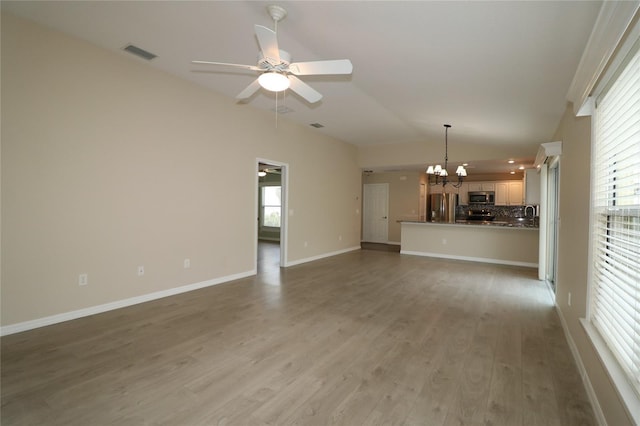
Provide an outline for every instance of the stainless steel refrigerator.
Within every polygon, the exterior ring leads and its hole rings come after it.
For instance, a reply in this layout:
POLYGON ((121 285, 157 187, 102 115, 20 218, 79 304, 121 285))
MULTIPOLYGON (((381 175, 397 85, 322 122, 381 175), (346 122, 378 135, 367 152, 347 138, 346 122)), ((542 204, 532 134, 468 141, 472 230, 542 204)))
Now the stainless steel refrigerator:
POLYGON ((452 193, 446 194, 430 194, 428 198, 427 213, 427 221, 431 222, 446 223, 455 223, 456 209, 458 202, 458 194, 452 193))

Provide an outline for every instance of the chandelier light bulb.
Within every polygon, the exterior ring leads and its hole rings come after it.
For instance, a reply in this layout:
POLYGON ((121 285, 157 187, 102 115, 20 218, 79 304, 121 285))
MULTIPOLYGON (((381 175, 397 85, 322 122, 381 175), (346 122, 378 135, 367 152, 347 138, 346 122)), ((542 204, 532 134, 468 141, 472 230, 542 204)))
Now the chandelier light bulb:
POLYGON ((280 73, 276 72, 267 72, 260 75, 258 79, 259 84, 265 89, 270 91, 277 92, 285 90, 290 87, 290 82, 288 78, 284 75, 280 73))

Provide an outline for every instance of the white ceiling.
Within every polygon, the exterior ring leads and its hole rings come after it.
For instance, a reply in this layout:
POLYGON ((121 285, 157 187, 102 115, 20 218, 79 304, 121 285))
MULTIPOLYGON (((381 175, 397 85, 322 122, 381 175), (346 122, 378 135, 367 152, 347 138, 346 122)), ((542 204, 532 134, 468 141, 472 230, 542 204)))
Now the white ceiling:
MULTIPOLYGON (((511 145, 530 145, 532 158, 540 142, 550 141, 565 109, 567 93, 601 5, 595 1, 464 1, 409 1, 277 1, 288 10, 288 16, 277 25, 280 48, 289 52, 293 61, 304 61, 348 58, 353 62, 353 76, 301 77, 325 96, 321 102, 310 105, 293 94, 285 96, 284 104, 293 111, 280 116, 303 124, 320 123, 326 127, 316 130, 356 145, 407 143, 443 140, 443 123, 453 124, 450 143, 457 141, 505 146, 505 158, 511 145)), ((267 2, 224 1, 144 1, 68 2, 2 1, 2 9, 84 39, 137 61, 144 61, 121 50, 129 42, 159 56, 147 64, 189 80, 228 96, 230 105, 236 103, 234 97, 257 77, 254 72, 192 65, 190 60, 207 60, 255 65, 259 48, 252 27, 257 23, 272 28, 273 23, 266 10, 267 2)), ((248 104, 254 107, 272 109, 276 106, 273 94, 261 91, 248 104)))

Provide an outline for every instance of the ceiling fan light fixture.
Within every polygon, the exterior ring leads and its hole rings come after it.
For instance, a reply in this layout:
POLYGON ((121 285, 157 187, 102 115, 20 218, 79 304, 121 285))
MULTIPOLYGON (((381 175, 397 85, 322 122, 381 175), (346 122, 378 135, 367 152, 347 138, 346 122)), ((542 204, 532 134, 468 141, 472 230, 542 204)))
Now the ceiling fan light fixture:
POLYGON ((271 71, 273 72, 266 72, 260 75, 258 79, 260 86, 267 90, 274 92, 277 92, 285 90, 290 87, 290 82, 288 78, 283 74, 277 72, 271 71))

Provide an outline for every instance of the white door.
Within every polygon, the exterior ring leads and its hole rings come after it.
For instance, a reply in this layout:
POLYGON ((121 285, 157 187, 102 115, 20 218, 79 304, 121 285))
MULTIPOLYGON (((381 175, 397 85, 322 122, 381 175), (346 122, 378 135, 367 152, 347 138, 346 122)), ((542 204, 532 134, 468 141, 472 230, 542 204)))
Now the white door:
POLYGON ((382 184, 364 184, 363 197, 363 241, 367 242, 388 243, 388 184, 384 183, 382 184))

